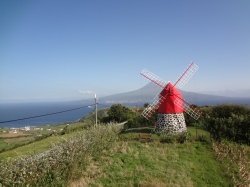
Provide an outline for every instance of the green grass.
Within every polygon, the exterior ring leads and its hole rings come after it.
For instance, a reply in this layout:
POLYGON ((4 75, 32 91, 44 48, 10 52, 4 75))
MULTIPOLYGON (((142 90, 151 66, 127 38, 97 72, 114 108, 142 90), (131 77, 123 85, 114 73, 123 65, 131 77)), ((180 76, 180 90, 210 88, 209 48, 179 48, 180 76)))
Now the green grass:
POLYGON ((121 131, 121 126, 116 124, 107 124, 90 128, 85 131, 80 131, 65 135, 63 140, 56 144, 45 154, 36 156, 34 155, 30 158, 29 156, 16 159, 10 159, 0 162, 0 186, 66 186, 69 181, 78 179, 81 175, 85 168, 89 163, 89 158, 99 155, 103 149, 109 150, 118 138, 117 134, 121 131))
MULTIPOLYGON (((141 128, 136 128, 128 129, 121 134, 120 137, 121 139, 128 140, 138 140, 139 136, 139 133, 143 133, 148 134, 152 133, 152 139, 154 140, 158 140, 161 138, 156 134, 154 132, 154 127, 139 127, 141 128)), ((210 134, 206 131, 202 129, 197 129, 197 131, 195 127, 188 127, 188 133, 191 135, 192 139, 200 139, 202 136, 208 143, 210 140, 210 134), (197 133, 197 138, 196 135, 196 131, 197 133)))
POLYGON ((176 143, 160 143, 157 135, 153 134, 153 141, 139 141, 138 133, 148 133, 152 132, 153 128, 145 128, 129 129, 120 135, 120 141, 114 146, 112 151, 104 152, 99 156, 93 158, 85 172, 82 178, 77 181, 72 182, 73 186, 112 186, 132 186, 152 187, 171 186, 178 186, 189 187, 187 186, 208 187, 213 186, 224 187, 233 186, 232 179, 225 173, 226 169, 224 165, 223 165, 215 159, 215 154, 210 143, 209 133, 200 129, 197 130, 197 135, 205 137, 207 141, 203 142, 196 141, 196 129, 193 127, 187 129, 193 138, 192 142, 182 144, 176 143))
MULTIPOLYGON (((13 137, 7 138, 0 138, 0 151, 4 151, 0 153, 0 160, 2 160, 9 157, 16 158, 21 155, 33 154, 40 153, 47 150, 51 147, 51 145, 57 142, 63 137, 68 137, 72 135, 61 135, 60 136, 61 129, 62 129, 68 125, 64 124, 60 124, 56 125, 53 125, 39 126, 39 128, 43 128, 43 130, 31 130, 28 132, 22 132, 23 134, 15 137, 13 133, 13 137), (47 131, 47 129, 56 130, 58 133, 42 140, 36 141, 35 138, 38 135, 45 135, 49 133, 51 133, 51 131, 47 131), (13 149, 16 145, 17 148, 13 149)), ((83 123, 69 123, 69 127, 72 128, 82 127, 87 124, 83 123)), ((70 133, 73 135, 75 133, 70 133)), ((4 133, 7 134, 8 136, 8 133, 4 133)))
POLYGON ((111 152, 104 152, 101 157, 100 157, 94 161, 91 171, 85 173, 84 178, 92 178, 86 186, 156 186, 184 186, 186 187, 191 186, 204 187, 208 186, 229 187, 231 182, 227 175, 225 175, 223 166, 214 159, 214 153, 210 147, 200 142, 181 144, 163 144, 158 142, 144 143, 136 141, 122 142, 117 143, 116 148, 111 152))
POLYGON ((9 157, 13 158, 17 158, 18 156, 27 155, 38 154, 47 150, 54 144, 60 141, 60 139, 69 137, 72 135, 66 134, 67 135, 59 136, 52 136, 45 139, 44 140, 36 141, 27 145, 21 146, 12 150, 7 151, 0 153, 0 160, 3 160, 9 157))
MULTIPOLYGON (((88 164, 83 170, 80 179, 72 181, 68 181, 68 186, 112 186, 133 186, 150 187, 173 186, 179 186, 216 187, 233 186, 231 174, 226 172, 227 170, 226 165, 216 160, 216 155, 212 148, 209 133, 201 129, 197 129, 197 139, 196 136, 196 127, 188 127, 188 132, 191 136, 191 141, 182 144, 178 143, 160 143, 160 137, 154 133, 151 141, 143 141, 139 140, 139 133, 149 133, 153 132, 154 127, 144 127, 146 128, 129 129, 119 135, 119 141, 115 143, 111 150, 104 150, 101 154, 93 155, 88 164)), ((0 159, 11 157, 15 158, 19 155, 31 154, 43 152, 50 148, 52 144, 59 141, 61 137, 71 137, 75 133, 71 133, 63 136, 53 136, 13 150, 0 153, 0 159)))
MULTIPOLYGON (((47 150, 51 147, 51 145, 57 142, 63 137, 70 137, 73 133, 70 134, 61 136, 52 136, 40 141, 36 141, 27 145, 21 146, 12 150, 7 151, 0 153, 0 160, 2 160, 9 157, 16 158, 21 155, 25 155, 29 154, 40 153, 47 150)), ((139 136, 138 134, 141 133, 149 133, 153 132, 154 127, 141 127, 143 128, 130 129, 126 131, 120 135, 121 139, 128 140, 137 140, 139 136)), ((191 136, 195 138, 196 131, 194 127, 188 127, 188 132, 190 132, 191 136)), ((12 146, 14 145, 9 145, 1 139, 0 140, 0 150, 7 147, 8 146, 12 146)), ((198 133, 207 136, 205 137, 209 137, 209 135, 206 131, 199 129, 198 128, 198 133)), ((73 124, 70 124, 70 127, 74 128, 78 126, 82 126, 84 124, 82 123, 77 123, 73 124)), ((159 140, 159 136, 155 134, 152 135, 153 140, 159 140)), ((60 126, 56 128, 61 128, 61 126, 60 126)))
POLYGON ((8 145, 1 137, 0 140, 0 151, 7 147, 8 145))

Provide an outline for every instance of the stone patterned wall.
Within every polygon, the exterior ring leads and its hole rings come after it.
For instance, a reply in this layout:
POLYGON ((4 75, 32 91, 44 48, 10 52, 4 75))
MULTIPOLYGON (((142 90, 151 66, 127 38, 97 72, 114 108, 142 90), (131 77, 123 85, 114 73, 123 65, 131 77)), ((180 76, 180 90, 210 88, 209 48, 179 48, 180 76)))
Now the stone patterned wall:
POLYGON ((185 120, 183 113, 169 114, 158 113, 157 120, 156 128, 156 132, 163 131, 161 130, 165 130, 171 134, 179 134, 187 131, 185 120))

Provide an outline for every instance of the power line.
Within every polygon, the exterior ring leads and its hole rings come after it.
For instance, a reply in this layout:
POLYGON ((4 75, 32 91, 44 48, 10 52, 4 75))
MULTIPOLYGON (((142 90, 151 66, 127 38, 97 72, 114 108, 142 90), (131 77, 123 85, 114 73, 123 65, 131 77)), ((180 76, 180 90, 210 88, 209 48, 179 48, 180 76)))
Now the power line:
POLYGON ((106 107, 111 107, 109 106, 98 103, 96 104, 106 107))
POLYGON ((4 121, 0 122, 1 123, 7 123, 17 121, 25 120, 29 119, 42 117, 46 116, 53 115, 61 113, 63 113, 71 111, 77 110, 91 106, 96 105, 94 104, 90 105, 85 106, 72 109, 62 111, 50 113, 41 115, 33 116, 22 118, 11 120, 4 121))

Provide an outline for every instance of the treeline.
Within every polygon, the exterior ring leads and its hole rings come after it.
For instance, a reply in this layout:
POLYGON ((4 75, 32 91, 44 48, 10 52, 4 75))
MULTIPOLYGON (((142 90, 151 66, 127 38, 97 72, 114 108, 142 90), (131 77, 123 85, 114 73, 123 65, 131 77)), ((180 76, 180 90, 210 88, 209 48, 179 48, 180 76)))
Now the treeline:
MULTIPOLYGON (((211 135, 215 140, 220 141, 223 139, 236 142, 250 145, 250 109, 247 105, 227 104, 220 104, 222 105, 210 106, 203 106, 198 108, 202 113, 201 117, 197 121, 188 115, 184 113, 187 126, 196 126, 203 129, 209 131, 211 135)), ((147 120, 141 115, 142 112, 147 105, 146 103, 143 108, 129 107, 123 106, 120 104, 113 104, 109 109, 106 116, 99 119, 102 123, 113 122, 119 122, 128 121, 124 128, 133 128, 145 126, 153 126, 157 119, 157 111, 147 120)))
POLYGON ((223 104, 225 105, 220 105, 212 107, 206 107, 206 111, 204 114, 205 124, 204 122, 205 127, 211 134, 213 138, 219 141, 223 139, 227 139, 227 140, 250 145, 250 109, 248 106, 240 105, 233 105, 223 104))
POLYGON ((128 122, 125 124, 125 128, 132 128, 149 126, 153 126, 156 121, 157 115, 155 112, 147 121, 141 114, 142 112, 147 105, 146 103, 143 108, 139 107, 127 107, 120 104, 113 104, 109 109, 106 116, 99 118, 99 119, 101 123, 116 122, 118 123, 126 121, 128 122))
POLYGON ((221 104, 214 106, 207 106, 199 107, 199 109, 202 113, 202 116, 196 121, 189 116, 185 114, 185 117, 187 125, 196 125, 200 128, 206 129, 216 141, 220 141, 224 139, 238 143, 250 145, 250 110, 249 106, 245 105, 233 104, 221 104))

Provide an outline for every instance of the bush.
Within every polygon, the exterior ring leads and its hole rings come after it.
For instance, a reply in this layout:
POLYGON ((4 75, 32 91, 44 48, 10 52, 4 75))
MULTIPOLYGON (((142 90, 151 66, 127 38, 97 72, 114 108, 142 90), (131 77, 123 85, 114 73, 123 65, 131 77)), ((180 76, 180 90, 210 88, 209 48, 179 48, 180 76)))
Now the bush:
POLYGON ((188 132, 184 132, 180 134, 175 135, 171 134, 170 134, 166 131, 162 130, 164 131, 162 131, 158 133, 157 133, 160 137, 160 142, 163 143, 184 143, 188 141, 192 141, 191 136, 188 132))
POLYGON ((102 150, 110 148, 118 137, 117 135, 121 129, 120 125, 110 124, 108 125, 99 125, 99 126, 90 128, 89 130, 84 132, 80 131, 76 134, 67 139, 63 139, 59 144, 55 145, 49 150, 41 154, 29 158, 27 157, 21 157, 18 159, 11 159, 0 162, 0 186, 66 186, 67 182, 71 180, 79 177, 83 169, 88 163, 89 157, 99 155, 102 150))
POLYGON ((225 139, 239 143, 250 144, 250 108, 246 106, 242 105, 229 105, 223 104, 225 105, 220 105, 212 107, 211 113, 206 116, 206 118, 207 122, 206 127, 209 131, 211 133, 212 137, 218 141, 225 139))

